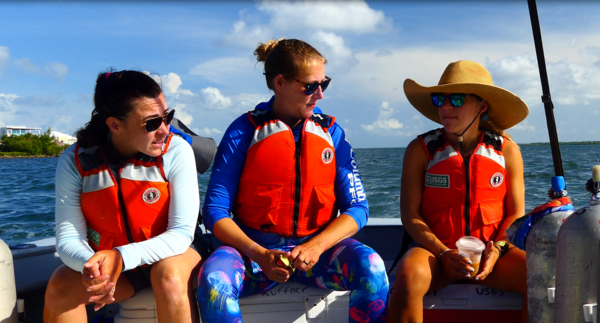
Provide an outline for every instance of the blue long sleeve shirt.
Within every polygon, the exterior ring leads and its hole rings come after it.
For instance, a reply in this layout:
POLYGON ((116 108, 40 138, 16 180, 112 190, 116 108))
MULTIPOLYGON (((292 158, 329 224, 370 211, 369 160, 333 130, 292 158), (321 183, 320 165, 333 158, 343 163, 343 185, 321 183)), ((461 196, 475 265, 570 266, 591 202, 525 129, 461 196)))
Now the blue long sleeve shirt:
MULTIPOLYGON (((232 208, 238 189, 239 182, 244 166, 248 148, 251 142, 255 129, 249 120, 246 113, 235 120, 226 131, 220 144, 215 158, 203 208, 204 222, 207 229, 212 231, 214 225, 217 221, 230 216, 232 208)), ((341 214, 346 214, 352 217, 357 223, 359 230, 366 225, 369 213, 367 197, 360 176, 352 147, 347 139, 343 129, 336 122, 328 130, 332 137, 334 145, 336 161, 335 194, 341 214)), ((255 108, 261 110, 271 110, 274 98, 267 102, 261 103, 255 108)), ((298 126, 292 130, 297 141, 303 127, 298 126)), ((319 108, 315 106, 314 113, 322 113, 319 108)))

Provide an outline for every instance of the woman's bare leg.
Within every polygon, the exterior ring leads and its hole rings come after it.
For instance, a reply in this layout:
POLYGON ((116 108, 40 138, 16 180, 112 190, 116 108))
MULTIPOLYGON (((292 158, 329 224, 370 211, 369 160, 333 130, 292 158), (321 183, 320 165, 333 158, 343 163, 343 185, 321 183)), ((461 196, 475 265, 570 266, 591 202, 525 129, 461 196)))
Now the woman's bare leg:
MULTIPOLYGON (((85 306, 90 303, 89 298, 95 295, 91 292, 87 292, 85 287, 82 282, 82 274, 69 268, 64 265, 62 265, 55 270, 49 281, 45 295, 44 314, 44 322, 48 323, 59 322, 72 323, 83 322, 87 322, 87 318, 85 306)), ((116 284, 114 297, 117 303, 133 296, 134 292, 133 288, 129 282, 125 277, 120 277, 116 284)))
POLYGON ((395 283, 390 301, 388 312, 389 322, 423 322, 423 297, 427 292, 442 288, 455 281, 446 275, 441 264, 433 254, 424 248, 418 247, 413 247, 404 255, 398 265, 395 283))
POLYGON ((193 287, 201 262, 201 257, 194 249, 189 248, 184 254, 167 258, 155 263, 152 267, 151 273, 152 285, 156 301, 158 322, 199 322, 199 317, 193 287))

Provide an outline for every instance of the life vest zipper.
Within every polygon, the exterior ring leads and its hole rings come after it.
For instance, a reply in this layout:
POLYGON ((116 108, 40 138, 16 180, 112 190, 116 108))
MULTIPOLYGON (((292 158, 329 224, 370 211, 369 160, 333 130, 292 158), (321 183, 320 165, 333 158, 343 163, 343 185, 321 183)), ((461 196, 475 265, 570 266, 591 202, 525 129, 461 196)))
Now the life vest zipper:
MULTIPOLYGON (((301 188, 301 161, 300 157, 301 153, 302 139, 303 132, 301 132, 298 140, 295 144, 295 168, 296 172, 295 177, 294 203, 293 228, 293 235, 296 236, 297 234, 298 225, 300 208, 301 188)), ((304 127, 304 125, 301 126, 304 127)))
POLYGON ((465 190, 466 194, 465 199, 464 215, 465 223, 465 234, 466 236, 470 236, 470 170, 469 172, 470 168, 469 166, 471 157, 470 155, 466 160, 463 158, 464 163, 465 167, 465 190))

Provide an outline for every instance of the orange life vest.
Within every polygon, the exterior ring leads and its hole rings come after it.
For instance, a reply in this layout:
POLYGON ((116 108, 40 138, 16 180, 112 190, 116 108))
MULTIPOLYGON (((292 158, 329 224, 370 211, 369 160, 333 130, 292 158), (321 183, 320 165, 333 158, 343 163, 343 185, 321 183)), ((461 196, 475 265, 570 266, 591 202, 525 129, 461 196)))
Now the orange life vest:
POLYGON ((426 223, 440 241, 450 248, 455 248, 455 242, 461 237, 467 235, 475 236, 485 242, 496 239, 504 214, 504 201, 506 194, 506 178, 505 161, 502 151, 504 143, 504 138, 486 131, 482 132, 480 141, 471 156, 469 161, 466 165, 462 156, 450 143, 439 128, 418 136, 428 157, 429 162, 425 176, 425 183, 421 203, 420 214, 426 223))
POLYGON ((335 153, 332 138, 327 129, 334 123, 335 118, 322 114, 315 114, 303 122, 300 141, 296 144, 291 128, 281 121, 274 118, 269 110, 255 110, 248 112, 247 116, 255 128, 251 143, 248 149, 244 167, 240 178, 238 192, 234 202, 233 214, 240 223, 251 228, 288 237, 294 236, 303 237, 311 234, 322 228, 337 216, 338 210, 334 188, 336 170, 335 153))
MULTIPOLYGON (((110 249, 131 243, 144 241, 166 231, 168 219, 169 199, 169 184, 166 179, 162 164, 162 156, 155 157, 139 154, 126 161, 118 172, 118 179, 112 172, 104 154, 98 147, 82 148, 77 144, 75 152, 75 158, 77 166, 82 178, 81 208, 85 218, 88 229, 87 233, 89 244, 96 251, 110 249)), ((169 136, 164 146, 163 155, 167 150, 172 136, 169 136)))

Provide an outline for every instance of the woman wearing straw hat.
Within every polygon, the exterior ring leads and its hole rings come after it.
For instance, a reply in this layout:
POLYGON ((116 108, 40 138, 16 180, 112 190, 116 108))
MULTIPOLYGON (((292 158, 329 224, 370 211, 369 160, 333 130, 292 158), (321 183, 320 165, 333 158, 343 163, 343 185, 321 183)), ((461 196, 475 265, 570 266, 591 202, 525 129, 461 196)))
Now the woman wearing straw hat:
MULTIPOLYGON (((409 102, 425 116, 444 127, 420 135, 408 145, 404 158, 401 185, 401 217, 404 226, 415 242, 400 261, 389 309, 390 320, 394 322, 423 322, 423 297, 427 292, 439 289, 464 278, 496 289, 526 294, 526 253, 509 245, 505 230, 514 220, 524 214, 524 192, 523 163, 519 148, 503 131, 525 119, 528 114, 528 107, 520 98, 508 91, 493 85, 491 75, 482 65, 469 61, 458 61, 448 65, 437 86, 425 87, 410 79, 405 80, 404 90, 409 102), (475 264, 460 254, 456 248, 456 241, 463 236, 474 236, 483 241, 485 246, 478 272, 475 264)), ((527 322, 527 303, 522 314, 522 322, 527 322)))

